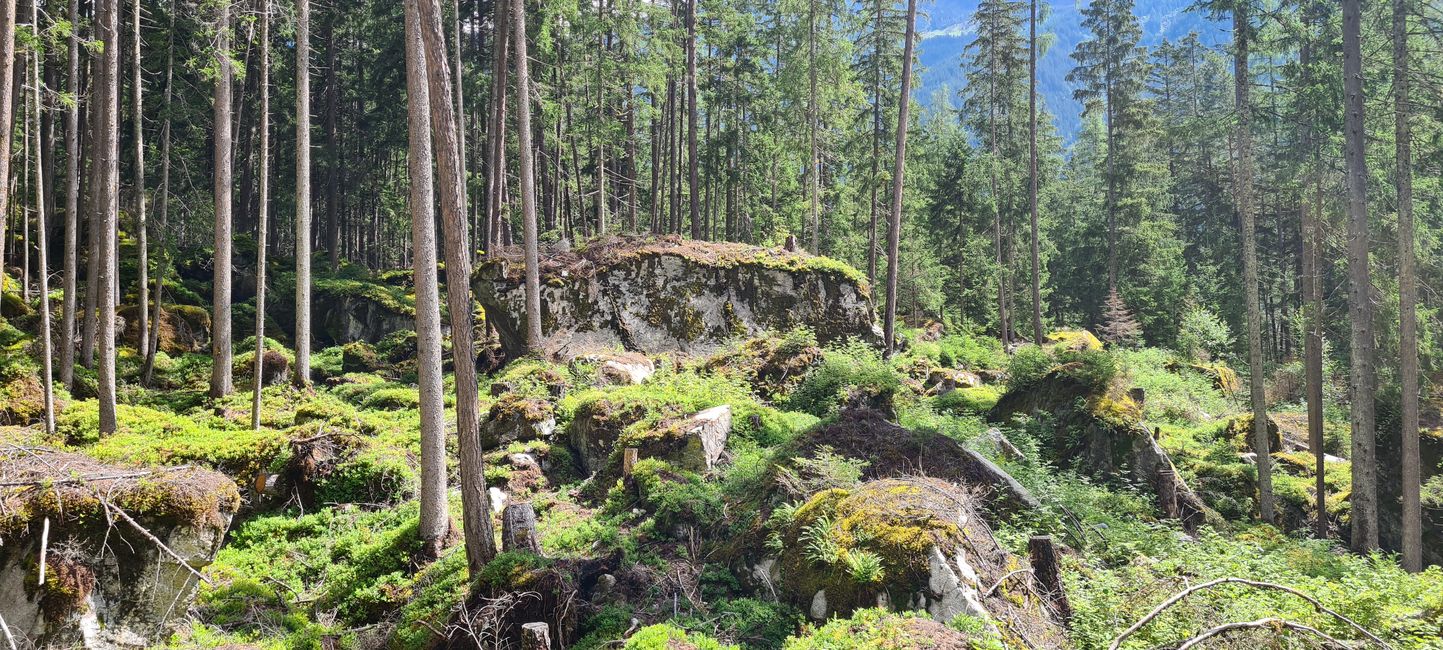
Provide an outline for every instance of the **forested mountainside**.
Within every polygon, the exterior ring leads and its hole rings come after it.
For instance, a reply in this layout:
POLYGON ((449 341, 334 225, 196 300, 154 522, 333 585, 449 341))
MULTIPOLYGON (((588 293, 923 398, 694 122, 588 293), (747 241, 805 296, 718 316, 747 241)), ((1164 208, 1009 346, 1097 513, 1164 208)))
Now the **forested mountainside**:
POLYGON ((955 649, 1443 648, 1443 407, 1439 297, 1443 162, 1443 6, 1424 0, 1210 0, 1194 3, 1093 0, 1049 7, 1022 0, 927 6, 902 1, 634 0, 0 0, 0 649, 132 648, 792 650, 955 649))
MULTIPOLYGON (((956 106, 958 93, 967 87, 965 67, 959 64, 964 51, 976 38, 976 26, 972 23, 979 3, 975 0, 939 0, 919 9, 919 27, 918 60, 921 67, 916 98, 931 110, 939 110, 938 101, 956 106)), ((1076 65, 1070 54, 1088 36, 1082 11, 1088 3, 1063 0, 1039 4, 1040 30, 1045 39, 1040 48, 1037 73, 1039 101, 1053 117, 1058 132, 1069 144, 1076 139, 1083 126, 1083 105, 1073 97, 1077 86, 1066 78, 1076 65)), ((1202 45, 1209 48, 1223 46, 1230 40, 1230 23, 1210 17, 1203 12, 1191 10, 1197 3, 1192 0, 1158 0, 1138 4, 1136 11, 1141 32, 1140 44, 1154 49, 1164 43, 1175 44, 1195 34, 1202 45)))

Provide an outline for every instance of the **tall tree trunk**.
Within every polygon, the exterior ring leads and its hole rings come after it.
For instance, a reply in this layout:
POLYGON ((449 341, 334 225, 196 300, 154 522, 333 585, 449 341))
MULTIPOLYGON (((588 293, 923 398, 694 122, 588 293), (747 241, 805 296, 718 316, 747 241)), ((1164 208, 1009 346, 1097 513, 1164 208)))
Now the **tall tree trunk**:
MULTIPOLYGON (((1325 539, 1329 536, 1329 521, 1326 508, 1327 496, 1323 422, 1324 416, 1323 393, 1323 301, 1321 275, 1321 225, 1323 212, 1321 163, 1311 119, 1303 119, 1301 142, 1306 156, 1311 156, 1311 166, 1308 171, 1314 190, 1312 203, 1304 201, 1301 211, 1304 246, 1302 264, 1302 275, 1306 334, 1304 348, 1305 364, 1305 391, 1308 420, 1309 444, 1314 457, 1316 513, 1314 531, 1316 538, 1325 539)), ((1309 6, 1303 11, 1304 38, 1300 48, 1299 61, 1303 76, 1302 87, 1309 88, 1313 83, 1311 72, 1313 35, 1312 10, 1309 6)))
POLYGON ((218 70, 214 91, 213 109, 214 117, 214 182, 213 186, 215 255, 213 277, 212 352, 213 361, 209 395, 218 398, 232 393, 231 289, 232 243, 232 167, 231 152, 232 70, 229 31, 230 0, 221 0, 216 26, 216 55, 218 70))
MULTIPOLYGON (((73 99, 66 109, 65 143, 66 151, 66 192, 63 264, 64 268, 60 357, 61 382, 69 392, 73 390, 77 296, 78 246, 80 183, 81 168, 79 139, 80 119, 80 30, 76 27, 71 30, 68 40, 68 58, 67 91, 73 99)), ((70 0, 68 16, 73 26, 80 25, 79 0, 70 0)))
POLYGON ((97 315, 99 428, 102 434, 114 433, 116 429, 116 378, 115 373, 116 343, 115 318, 117 293, 115 287, 118 275, 116 235, 119 203, 119 129, 118 125, 119 101, 119 0, 97 0, 97 36, 104 43, 100 78, 97 123, 99 139, 96 148, 97 185, 95 193, 95 207, 98 219, 99 272, 97 278, 97 315))
POLYGON ((1400 334, 1401 433, 1402 563, 1404 569, 1414 573, 1422 570, 1419 432, 1419 393, 1414 222, 1412 199, 1412 160, 1410 121, 1408 27, 1408 0, 1393 0, 1394 93, 1395 107, 1396 184, 1398 208, 1398 243, 1400 334))
POLYGON ((327 207, 326 236, 330 270, 333 274, 339 269, 340 251, 340 224, 342 216, 340 181, 342 155, 338 120, 340 109, 338 62, 338 45, 335 33, 335 24, 337 20, 337 10, 333 8, 325 23, 324 29, 327 46, 327 60, 324 79, 326 108, 323 127, 326 131, 327 163, 326 175, 327 207))
MULTIPOLYGON (((46 200, 44 166, 39 164, 43 149, 42 145, 41 116, 43 108, 42 102, 41 55, 37 52, 31 56, 31 91, 33 123, 33 155, 36 160, 35 168, 34 189, 36 220, 38 280, 39 284, 40 306, 41 372, 45 431, 47 435, 55 434, 55 404, 53 390, 53 349, 51 337, 51 311, 49 293, 49 280, 46 200)), ((30 20, 35 34, 40 34, 38 2, 32 0, 30 20)))
POLYGON ((295 365, 293 379, 297 386, 304 387, 310 385, 311 321, 311 201, 311 121, 310 98, 310 0, 297 0, 296 55, 296 163, 295 271, 296 275, 295 310, 295 365))
POLYGON ((883 44, 888 40, 883 37, 884 8, 888 3, 877 0, 874 9, 874 43, 872 79, 873 105, 873 125, 871 141, 872 148, 869 181, 869 206, 867 268, 868 286, 875 285, 877 266, 877 231, 879 210, 879 172, 881 153, 883 110, 881 79, 883 44))
POLYGON ((1378 548, 1377 491, 1375 448, 1375 408, 1374 397, 1376 381, 1369 260, 1369 235, 1362 62, 1361 55, 1361 0, 1342 0, 1343 26, 1343 58, 1345 130, 1345 152, 1349 219, 1348 228, 1349 309, 1351 329, 1351 369, 1350 373, 1352 436, 1352 454, 1351 459, 1353 492, 1351 501, 1352 547, 1356 552, 1368 552, 1378 548))
POLYGON ((530 118, 530 80, 524 0, 511 0, 512 10, 513 42, 515 57, 517 92, 518 169, 523 218, 523 239, 525 259, 527 346, 531 351, 540 351, 543 337, 539 273, 539 255, 530 118))
POLYGON ((135 173, 135 208, 138 263, 138 353, 143 359, 149 355, 149 264, 147 211, 145 191, 145 175, 143 121, 144 110, 143 101, 143 85, 141 61, 142 38, 141 33, 141 0, 134 0, 132 15, 133 58, 132 65, 135 173))
MULTIPOLYGON (((469 176, 467 158, 468 154, 464 87, 465 69, 463 59, 462 16, 462 0, 454 0, 453 33, 454 47, 453 54, 454 58, 453 62, 455 73, 455 109, 462 181, 468 191, 463 192, 463 213, 471 221, 471 209, 469 195, 469 176)), ((474 256, 479 247, 473 242, 468 244, 468 248, 474 256)), ((475 237, 475 229, 471 228, 471 235, 475 237)))
POLYGON ((890 357, 894 350, 896 337, 897 279, 904 183, 905 161, 915 40, 916 0, 908 0, 907 17, 896 136, 896 156, 892 181, 892 201, 888 237, 888 271, 884 328, 886 355, 890 357))
POLYGON ((5 246, 9 236, 6 231, 10 215, 9 205, 11 189, 10 176, 15 78, 15 42, 16 0, 3 0, 0 4, 0 266, 3 266, 5 246))
POLYGON ((264 384, 265 328, 266 299, 270 153, 270 0, 260 0, 259 59, 259 131, 258 194, 256 214, 257 222, 257 244, 255 318, 255 356, 253 368, 253 386, 251 424, 253 429, 259 430, 262 392, 264 384))
POLYGON ((437 559, 449 526, 446 484, 445 424, 440 311, 437 271, 437 251, 432 163, 433 159, 429 118, 431 110, 425 59, 415 3, 405 2, 405 15, 409 153, 408 160, 414 257, 414 284, 416 292, 416 318, 421 450, 420 521, 418 533, 427 559, 437 559))
POLYGON ((1271 475, 1271 454, 1266 405, 1259 305, 1259 288, 1255 225, 1256 219, 1252 197, 1253 166, 1251 148, 1251 103, 1250 99, 1251 75, 1249 69, 1249 37, 1248 0, 1234 4, 1234 51, 1237 165, 1234 175, 1237 209, 1241 225, 1244 299, 1246 303, 1251 405, 1253 417, 1252 446, 1257 459, 1259 506, 1262 519, 1270 523, 1275 522, 1271 475))
POLYGON ((1038 199, 1038 184, 1037 135, 1038 125, 1036 105, 1037 101, 1037 76, 1036 72, 1037 50, 1037 0, 1032 0, 1030 4, 1029 35, 1029 197, 1031 238, 1030 245, 1031 268, 1032 318, 1034 342, 1041 344, 1044 340, 1044 336, 1041 314, 1040 265, 1040 241, 1038 199))
POLYGON ((818 138, 819 128, 819 115, 817 79, 817 28, 816 4, 819 0, 808 0, 808 127, 809 131, 808 196, 809 224, 811 231, 811 253, 820 254, 819 220, 820 166, 818 138))
POLYGON ((687 101, 688 123, 687 145, 688 151, 688 192, 689 214, 691 222, 691 238, 702 239, 702 225, 699 210, 700 204, 698 161, 698 113, 697 96, 698 92, 697 75, 696 10, 697 0, 686 0, 687 50, 687 101))
POLYGON ((166 271, 167 252, 166 245, 169 208, 171 132, 171 101, 173 90, 175 13, 175 0, 171 0, 164 90, 163 97, 164 114, 161 137, 161 176, 158 197, 158 230, 161 234, 160 253, 155 276, 154 303, 152 318, 151 341, 142 369, 142 386, 150 387, 153 375, 155 359, 159 346, 159 333, 162 328, 163 281, 166 271))
POLYGON ((473 579, 496 552, 479 435, 479 398, 477 387, 471 292, 467 279, 471 276, 471 260, 467 245, 467 220, 463 210, 465 189, 461 181, 459 155, 453 111, 451 70, 448 64, 438 0, 406 0, 416 4, 425 49, 431 102, 431 126, 436 154, 447 271, 447 289, 454 358, 458 426, 457 430, 464 529, 468 562, 473 579))
POLYGON ((503 185, 505 178, 504 160, 506 148, 505 143, 506 107, 509 48, 509 9, 504 2, 498 2, 493 5, 492 72, 492 88, 490 100, 490 123, 487 134, 489 150, 488 158, 486 230, 484 236, 484 247, 488 255, 492 249, 499 247, 501 214, 501 207, 504 197, 503 185))

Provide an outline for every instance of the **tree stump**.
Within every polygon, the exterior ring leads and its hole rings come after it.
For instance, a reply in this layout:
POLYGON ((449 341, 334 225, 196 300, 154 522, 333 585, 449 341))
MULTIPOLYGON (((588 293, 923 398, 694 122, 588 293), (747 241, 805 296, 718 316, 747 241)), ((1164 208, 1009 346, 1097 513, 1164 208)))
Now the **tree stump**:
POLYGON ((522 650, 550 650, 551 646, 548 623, 543 622, 526 623, 522 627, 522 650))
POLYGON ((539 538, 536 529, 536 517, 534 509, 530 502, 521 502, 507 505, 503 513, 502 522, 502 552, 523 551, 540 554, 539 538))
POLYGON ((1176 473, 1172 467, 1159 469, 1157 476, 1157 494, 1159 507, 1165 517, 1172 519, 1181 519, 1181 514, 1178 503, 1176 473))
POLYGON ((622 470, 624 478, 632 475, 639 458, 639 449, 635 447, 628 447, 623 450, 623 466, 622 470))
POLYGON ((1029 541, 1029 553, 1035 579, 1060 621, 1069 626, 1073 613, 1061 581, 1058 553, 1054 540, 1050 535, 1032 536, 1029 541))

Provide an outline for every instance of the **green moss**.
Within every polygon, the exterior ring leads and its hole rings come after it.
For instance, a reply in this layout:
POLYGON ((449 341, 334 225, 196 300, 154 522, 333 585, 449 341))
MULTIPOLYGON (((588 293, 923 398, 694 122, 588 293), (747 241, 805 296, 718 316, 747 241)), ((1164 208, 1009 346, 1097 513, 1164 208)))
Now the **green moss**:
POLYGON ((367 409, 398 410, 415 409, 419 408, 420 400, 418 389, 399 387, 379 389, 366 396, 362 402, 362 407, 367 409))
POLYGON ((644 627, 628 638, 624 646, 624 650, 738 650, 739 646, 723 644, 709 637, 695 633, 690 633, 667 624, 661 624, 644 627))
MULTIPOLYGON (((722 520, 725 509, 719 484, 714 481, 705 481, 698 473, 677 469, 658 459, 648 458, 638 462, 633 473, 639 505, 653 515, 659 529, 670 531, 681 523, 704 528, 722 520)), ((623 511, 628 505, 624 496, 612 500, 614 511, 623 511)))
POLYGON ((921 614, 896 614, 877 608, 855 610, 850 617, 835 619, 807 634, 788 639, 783 646, 784 650, 862 650, 876 648, 893 648, 898 649, 927 647, 927 642, 936 640, 910 626, 908 622, 920 618, 921 614))
POLYGON ((358 298, 373 302, 396 314, 414 318, 415 314, 414 296, 403 287, 394 286, 366 279, 339 277, 318 277, 313 279, 312 290, 315 298, 358 298))
POLYGON ((988 385, 958 388, 939 395, 933 399, 933 407, 939 410, 959 413, 984 414, 993 408, 1001 397, 1000 391, 995 387, 988 385))
POLYGON ((199 464, 214 467, 245 480, 259 472, 276 466, 288 452, 288 438, 285 433, 268 429, 257 431, 248 428, 218 429, 198 423, 194 419, 148 408, 123 404, 117 405, 117 433, 100 438, 98 404, 92 400, 71 403, 57 418, 57 432, 75 444, 80 445, 87 454, 103 462, 155 465, 199 464))
POLYGON ((821 363, 810 370, 788 399, 788 408, 809 413, 822 418, 834 412, 847 392, 852 389, 860 389, 879 396, 888 401, 901 389, 901 380, 894 368, 873 348, 861 343, 851 342, 827 348, 821 363))

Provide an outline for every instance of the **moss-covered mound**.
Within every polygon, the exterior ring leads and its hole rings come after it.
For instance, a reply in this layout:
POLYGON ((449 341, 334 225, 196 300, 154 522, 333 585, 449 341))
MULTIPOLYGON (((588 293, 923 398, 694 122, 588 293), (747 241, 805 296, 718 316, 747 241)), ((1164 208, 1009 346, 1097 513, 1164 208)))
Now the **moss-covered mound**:
POLYGON ((715 354, 703 364, 706 370, 738 377, 747 382, 757 396, 766 399, 782 399, 799 384, 808 371, 822 361, 823 352, 810 330, 799 329, 780 336, 769 336, 750 339, 735 348, 715 354))
MULTIPOLYGON (((620 348, 650 354, 672 351, 703 354, 717 350, 726 340, 807 326, 824 342, 852 337, 876 340, 875 321, 868 284, 854 268, 827 258, 731 243, 687 241, 676 238, 613 237, 590 243, 583 248, 546 254, 542 270, 543 330, 549 338, 542 345, 546 353, 568 357, 620 348)), ((518 355, 525 350, 524 295, 520 255, 504 252, 490 258, 478 268, 474 282, 477 296, 508 351, 518 355)))
MULTIPOLYGON (((1231 418, 1224 429, 1224 435, 1233 442, 1235 448, 1241 453, 1253 452, 1254 416, 1250 412, 1231 418)), ((1275 453, 1283 450, 1283 440, 1277 423, 1269 416, 1267 423, 1267 432, 1269 440, 1270 451, 1275 453)))
POLYGON ((1027 579, 1008 581, 1004 576, 1023 567, 1025 562, 998 545, 972 493, 941 480, 922 478, 872 480, 852 489, 823 490, 792 511, 780 534, 780 580, 785 596, 816 619, 881 604, 900 610, 922 610, 943 623, 963 615, 985 620, 1006 633, 1010 631, 1051 648, 1062 642, 1060 631, 1044 612, 1027 579))
POLYGON ((85 456, 42 447, 7 444, 0 452, 6 485, 0 488, 0 594, 0 614, 10 627, 39 647, 78 647, 84 630, 90 631, 84 642, 110 648, 117 639, 154 640, 169 616, 185 610, 194 590, 193 567, 204 567, 214 556, 241 498, 235 484, 222 474, 197 468, 138 468, 103 464, 85 456), (45 581, 39 581, 42 548, 45 556, 45 581))

